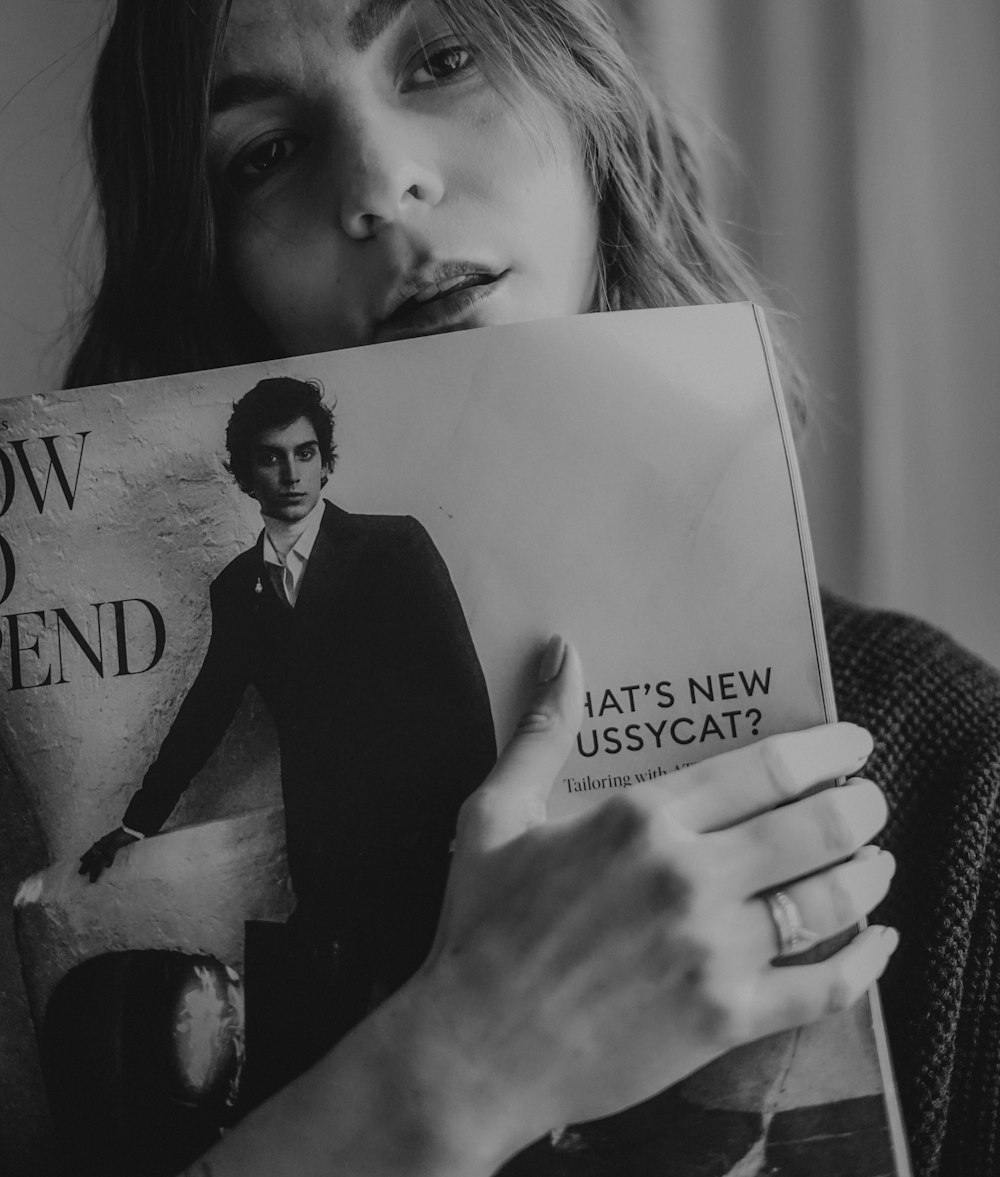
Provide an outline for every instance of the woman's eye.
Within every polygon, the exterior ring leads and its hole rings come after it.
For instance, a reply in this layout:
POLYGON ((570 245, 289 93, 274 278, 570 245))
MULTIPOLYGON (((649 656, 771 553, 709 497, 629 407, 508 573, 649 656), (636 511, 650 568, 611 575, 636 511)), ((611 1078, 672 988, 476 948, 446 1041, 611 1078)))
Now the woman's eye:
POLYGON ((473 53, 461 44, 453 44, 437 49, 425 50, 410 76, 413 83, 418 86, 428 86, 437 84, 467 70, 473 63, 473 53))
POLYGON ((265 178, 286 164, 301 149, 303 141, 298 137, 287 135, 269 139, 242 152, 234 159, 227 170, 230 181, 238 186, 252 184, 265 178))

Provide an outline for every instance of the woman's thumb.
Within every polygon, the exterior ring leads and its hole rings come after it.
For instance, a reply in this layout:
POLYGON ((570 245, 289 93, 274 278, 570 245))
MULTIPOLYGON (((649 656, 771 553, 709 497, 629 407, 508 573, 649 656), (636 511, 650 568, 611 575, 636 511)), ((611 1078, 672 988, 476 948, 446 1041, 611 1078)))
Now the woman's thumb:
POLYGON ((551 638, 539 660, 535 692, 531 702, 489 776, 463 807, 458 849, 489 850, 508 841, 545 820, 547 799, 555 778, 568 757, 581 722, 583 702, 583 678, 579 657, 572 646, 558 635, 551 638))

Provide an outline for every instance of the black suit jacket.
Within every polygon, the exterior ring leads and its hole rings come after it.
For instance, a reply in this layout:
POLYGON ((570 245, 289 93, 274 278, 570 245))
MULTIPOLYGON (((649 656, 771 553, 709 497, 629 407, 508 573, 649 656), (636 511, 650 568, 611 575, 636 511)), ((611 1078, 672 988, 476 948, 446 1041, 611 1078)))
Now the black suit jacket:
POLYGON ((376 952, 387 980, 398 981, 419 964, 430 944, 440 903, 458 806, 489 772, 496 753, 491 713, 483 674, 448 570, 422 525, 410 517, 352 515, 328 502, 293 611, 275 592, 263 561, 263 539, 231 562, 211 585, 212 633, 205 661, 140 788, 125 812, 124 824, 148 834, 158 829, 222 737, 250 682, 258 689, 274 717, 279 737, 289 865, 300 911, 333 934, 360 938, 376 952))

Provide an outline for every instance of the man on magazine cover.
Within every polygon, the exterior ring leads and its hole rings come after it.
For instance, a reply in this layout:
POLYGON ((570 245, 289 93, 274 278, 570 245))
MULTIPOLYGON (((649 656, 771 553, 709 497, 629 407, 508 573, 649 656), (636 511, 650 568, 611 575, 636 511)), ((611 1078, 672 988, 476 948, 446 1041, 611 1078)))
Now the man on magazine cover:
POLYGON ((349 514, 321 496, 334 464, 333 417, 315 383, 279 378, 263 380, 236 403, 226 430, 229 469, 241 489, 258 500, 264 526, 255 546, 236 557, 211 584, 212 634, 204 662, 119 828, 98 841, 81 859, 81 872, 95 880, 121 847, 161 828, 181 794, 221 740, 250 683, 258 689, 275 721, 279 740, 288 861, 298 904, 290 922, 301 939, 324 955, 350 958, 347 972, 379 985, 395 986, 419 965, 430 944, 440 903, 458 806, 489 772, 495 758, 495 737, 485 681, 449 571, 426 531, 413 517, 349 514))

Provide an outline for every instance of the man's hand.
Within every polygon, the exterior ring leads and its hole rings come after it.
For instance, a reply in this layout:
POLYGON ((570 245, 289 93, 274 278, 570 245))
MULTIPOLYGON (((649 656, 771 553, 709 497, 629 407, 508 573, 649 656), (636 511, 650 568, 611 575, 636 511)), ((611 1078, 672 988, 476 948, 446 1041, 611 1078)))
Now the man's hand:
POLYGON ((105 869, 111 866, 118 851, 138 840, 136 836, 128 832, 123 827, 118 827, 98 840, 81 856, 79 871, 80 875, 89 875, 89 880, 92 884, 98 879, 105 869))

